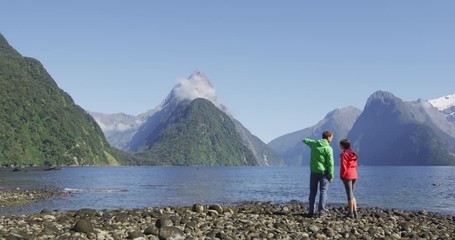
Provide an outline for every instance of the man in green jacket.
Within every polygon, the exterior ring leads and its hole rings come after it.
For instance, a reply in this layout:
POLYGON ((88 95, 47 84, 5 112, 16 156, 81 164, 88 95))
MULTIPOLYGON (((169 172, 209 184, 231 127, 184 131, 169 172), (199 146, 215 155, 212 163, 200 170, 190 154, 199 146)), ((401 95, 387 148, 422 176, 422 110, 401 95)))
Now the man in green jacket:
POLYGON ((311 153, 310 167, 311 171, 310 180, 310 184, 309 205, 308 216, 313 216, 314 212, 316 193, 317 195, 318 183, 320 191, 319 202, 318 208, 319 214, 321 217, 326 213, 327 209, 326 210, 327 193, 329 185, 333 180, 334 176, 334 163, 333 150, 330 144, 333 138, 333 133, 330 131, 324 131, 322 135, 322 139, 318 140, 314 140, 306 138, 302 141, 311 148, 311 153))

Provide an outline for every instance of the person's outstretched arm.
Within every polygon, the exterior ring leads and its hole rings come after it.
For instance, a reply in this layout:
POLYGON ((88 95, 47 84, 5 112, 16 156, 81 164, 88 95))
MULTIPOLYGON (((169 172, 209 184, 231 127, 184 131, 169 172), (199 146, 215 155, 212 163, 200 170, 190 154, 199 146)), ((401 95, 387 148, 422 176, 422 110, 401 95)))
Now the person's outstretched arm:
POLYGON ((302 141, 311 148, 311 146, 315 144, 317 141, 312 139, 306 138, 302 141))

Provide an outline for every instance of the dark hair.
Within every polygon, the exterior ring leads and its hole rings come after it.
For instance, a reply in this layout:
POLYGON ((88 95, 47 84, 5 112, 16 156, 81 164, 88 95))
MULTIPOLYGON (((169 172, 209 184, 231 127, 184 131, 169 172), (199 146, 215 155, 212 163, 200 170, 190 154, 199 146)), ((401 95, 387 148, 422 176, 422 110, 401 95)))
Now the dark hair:
POLYGON ((357 152, 353 150, 349 147, 351 147, 350 141, 347 139, 342 139, 340 142, 340 144, 343 149, 344 150, 351 149, 351 150, 354 154, 355 156, 356 154, 357 158, 356 160, 358 160, 358 156, 357 152))
POLYGON ((351 145, 349 140, 347 139, 343 139, 340 141, 340 145, 344 148, 342 149, 350 149, 350 145, 351 145))
POLYGON ((333 136, 333 133, 331 131, 327 130, 322 133, 322 137, 323 139, 327 139, 332 136, 333 136))

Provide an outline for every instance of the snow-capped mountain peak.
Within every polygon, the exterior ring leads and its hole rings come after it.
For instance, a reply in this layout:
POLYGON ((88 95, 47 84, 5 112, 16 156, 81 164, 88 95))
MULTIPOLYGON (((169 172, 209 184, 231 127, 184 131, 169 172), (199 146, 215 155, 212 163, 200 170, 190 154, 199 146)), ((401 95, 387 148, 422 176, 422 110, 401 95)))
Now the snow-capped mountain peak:
MULTIPOLYGON (((154 116, 163 112, 170 113, 183 102, 190 102, 198 98, 203 98, 210 101, 222 111, 232 117, 227 108, 219 101, 214 87, 207 76, 203 73, 199 71, 195 71, 190 77, 180 79, 166 98, 157 106, 153 109, 137 116, 131 116, 124 114, 106 114, 90 113, 98 123, 101 128, 107 137, 109 142, 116 147, 124 150, 128 149, 127 145, 131 142, 133 138, 147 123, 154 116)), ((150 123, 154 126, 155 123, 150 123)))
POLYGON ((203 73, 199 71, 195 71, 189 78, 180 79, 176 85, 173 89, 170 95, 166 101, 171 101, 176 99, 179 101, 191 101, 198 98, 202 98, 206 99, 210 101, 214 104, 221 110, 227 113, 228 112, 226 108, 218 99, 217 95, 216 90, 211 83, 208 77, 203 73))
POLYGON ((442 97, 436 99, 430 100, 429 101, 431 104, 432 105, 437 108, 441 111, 445 110, 454 106, 455 106, 455 94, 451 94, 453 95, 450 95, 442 97))
POLYGON ((191 101, 197 98, 204 98, 209 100, 215 103, 218 101, 216 91, 212 84, 211 84, 209 80, 203 73, 197 71, 188 78, 180 79, 178 83, 172 91, 173 95, 180 100, 187 100, 191 101))

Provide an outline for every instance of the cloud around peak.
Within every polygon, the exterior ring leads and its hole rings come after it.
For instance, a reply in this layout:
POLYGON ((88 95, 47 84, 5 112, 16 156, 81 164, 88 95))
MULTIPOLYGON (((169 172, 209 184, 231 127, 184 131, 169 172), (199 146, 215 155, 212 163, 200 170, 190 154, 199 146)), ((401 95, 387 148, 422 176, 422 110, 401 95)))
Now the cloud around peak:
POLYGON ((177 84, 173 90, 173 94, 178 100, 182 101, 186 100, 191 101, 198 98, 203 98, 208 100, 215 104, 218 107, 222 109, 222 105, 219 101, 216 93, 216 89, 215 89, 206 75, 199 71, 196 71, 188 78, 179 79, 177 84))

